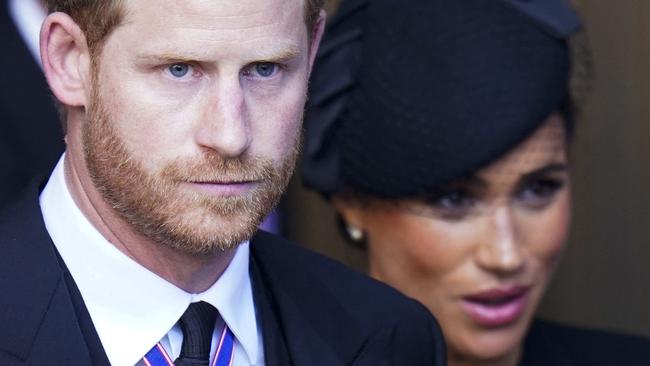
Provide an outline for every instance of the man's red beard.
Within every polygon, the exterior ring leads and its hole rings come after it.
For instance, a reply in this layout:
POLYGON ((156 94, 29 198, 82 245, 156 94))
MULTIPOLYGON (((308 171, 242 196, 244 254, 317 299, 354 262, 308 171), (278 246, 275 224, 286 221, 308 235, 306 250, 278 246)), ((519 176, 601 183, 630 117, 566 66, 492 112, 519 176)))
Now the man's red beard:
POLYGON ((94 92, 82 134, 85 161, 91 178, 97 190, 114 211, 138 233, 159 244, 190 255, 199 255, 232 248, 252 236, 263 219, 278 202, 292 174, 299 148, 300 134, 296 133, 293 149, 284 157, 280 168, 276 168, 271 161, 253 157, 224 158, 215 151, 207 151, 195 158, 177 158, 156 171, 149 172, 127 148, 111 124, 111 117, 99 93, 94 92), (188 188, 188 182, 214 182, 237 181, 255 182, 252 190, 244 194, 224 197, 188 188))

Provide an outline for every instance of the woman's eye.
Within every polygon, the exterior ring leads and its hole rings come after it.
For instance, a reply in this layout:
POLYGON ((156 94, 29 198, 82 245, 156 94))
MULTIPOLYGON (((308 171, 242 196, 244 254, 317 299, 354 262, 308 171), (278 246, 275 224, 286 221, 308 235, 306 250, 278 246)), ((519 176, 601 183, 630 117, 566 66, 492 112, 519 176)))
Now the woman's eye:
POLYGON ((459 220, 471 214, 473 209, 476 205, 476 201, 473 195, 463 190, 449 190, 449 191, 437 193, 431 196, 426 199, 427 205, 432 209, 434 214, 448 220, 459 220))
POLYGON ((266 78, 270 77, 274 75, 278 67, 276 64, 269 62, 259 62, 261 63, 256 63, 254 66, 255 73, 260 76, 266 78))
POLYGON ((168 65, 168 70, 171 75, 176 78, 182 78, 186 76, 190 71, 191 69, 190 65, 183 63, 177 63, 169 66, 168 65))
POLYGON ((518 201, 529 207, 536 208, 542 208, 552 202, 556 194, 564 185, 564 181, 559 179, 542 178, 530 182, 524 185, 517 194, 518 201))

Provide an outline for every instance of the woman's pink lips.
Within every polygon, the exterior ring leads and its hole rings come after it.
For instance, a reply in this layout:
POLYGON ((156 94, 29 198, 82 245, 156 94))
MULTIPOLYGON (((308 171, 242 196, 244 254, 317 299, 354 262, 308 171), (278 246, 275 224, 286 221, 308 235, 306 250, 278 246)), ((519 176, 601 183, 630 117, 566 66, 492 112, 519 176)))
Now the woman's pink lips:
POLYGON ((507 325, 517 320, 522 314, 526 308, 529 296, 529 287, 523 286, 507 286, 488 290, 463 297, 461 303, 463 309, 475 322, 484 327, 498 327, 507 325))

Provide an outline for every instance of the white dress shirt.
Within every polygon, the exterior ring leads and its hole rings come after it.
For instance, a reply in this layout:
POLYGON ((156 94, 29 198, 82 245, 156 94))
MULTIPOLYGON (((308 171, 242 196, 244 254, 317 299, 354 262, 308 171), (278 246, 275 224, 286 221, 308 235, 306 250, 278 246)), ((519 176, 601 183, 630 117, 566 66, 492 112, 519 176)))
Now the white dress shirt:
POLYGON ((217 308, 221 317, 214 332, 212 354, 216 351, 214 345, 225 320, 235 336, 234 366, 264 365, 262 336, 255 309, 249 272, 249 242, 240 245, 232 261, 218 280, 205 292, 197 294, 187 293, 145 268, 120 251, 102 236, 77 207, 67 187, 64 175, 64 155, 58 163, 40 197, 40 204, 47 230, 79 289, 109 360, 113 366, 143 365, 141 359, 159 340, 173 359, 179 356, 182 340, 182 333, 177 322, 191 302, 205 301, 217 308))
POLYGON ((39 0, 10 0, 8 3, 9 12, 17 28, 19 33, 40 67, 41 65, 39 45, 40 31, 42 24, 47 15, 47 11, 39 0))

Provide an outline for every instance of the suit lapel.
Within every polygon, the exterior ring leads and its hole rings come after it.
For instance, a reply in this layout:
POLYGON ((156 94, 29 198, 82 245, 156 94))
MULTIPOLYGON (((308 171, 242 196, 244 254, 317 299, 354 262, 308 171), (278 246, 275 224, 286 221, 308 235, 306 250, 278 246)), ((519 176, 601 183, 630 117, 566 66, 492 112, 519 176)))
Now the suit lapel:
POLYGON ((65 283, 73 306, 75 311, 75 316, 79 323, 80 328, 90 356, 91 362, 93 366, 111 366, 98 334, 87 309, 81 294, 71 274, 59 254, 57 252, 57 257, 60 266, 64 273, 65 283))
POLYGON ((253 293, 257 316, 261 318, 258 322, 261 326, 263 332, 264 348, 264 358, 266 366, 275 366, 292 365, 290 354, 285 341, 286 337, 277 316, 275 306, 272 300, 272 296, 269 292, 268 285, 260 272, 258 261, 252 256, 251 256, 249 269, 253 286, 253 293))
POLYGON ((2 272, 0 279, 0 324, 0 365, 77 365, 82 366, 91 364, 87 348, 75 314, 69 291, 58 263, 55 250, 45 229, 37 199, 38 193, 35 187, 29 191, 31 195, 4 210, 0 215, 0 268, 2 272))
POLYGON ((274 250, 273 236, 260 232, 251 242, 252 253, 251 266, 254 272, 253 285, 256 296, 256 303, 259 307, 258 298, 263 297, 268 304, 262 306, 262 318, 265 347, 265 353, 269 356, 266 364, 270 366, 284 366, 288 364, 300 366, 371 365, 382 365, 388 357, 375 357, 383 352, 376 352, 387 343, 391 335, 390 329, 373 332, 364 329, 341 305, 336 296, 330 293, 317 277, 309 273, 296 273, 295 268, 288 264, 294 260, 274 250), (277 363, 278 353, 287 353, 291 363, 277 363), (284 339, 284 350, 277 351, 278 343, 272 339, 279 335, 284 339), (267 323, 274 323, 273 329, 267 329, 267 323), (268 321, 269 316, 274 318, 273 322, 268 321), (373 352, 364 352, 372 348, 373 352))

